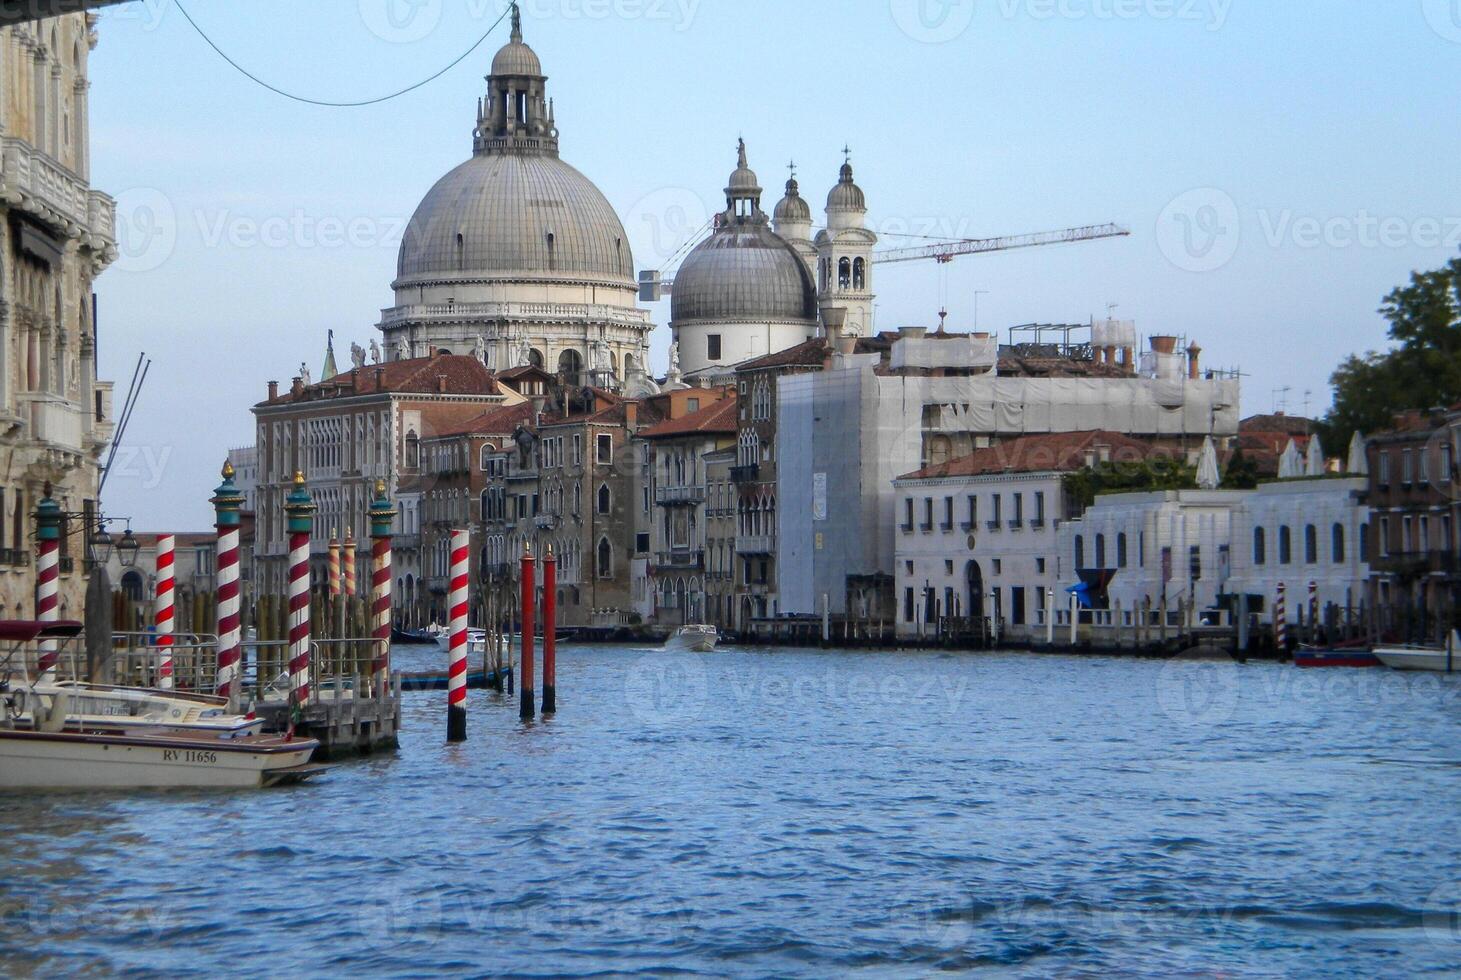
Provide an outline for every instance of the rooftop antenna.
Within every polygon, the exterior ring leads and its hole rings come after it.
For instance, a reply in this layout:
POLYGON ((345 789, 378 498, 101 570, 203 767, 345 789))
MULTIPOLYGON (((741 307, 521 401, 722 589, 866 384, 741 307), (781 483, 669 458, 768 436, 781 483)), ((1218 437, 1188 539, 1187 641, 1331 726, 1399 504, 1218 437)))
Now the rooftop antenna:
POLYGON ((939 324, 937 332, 941 334, 945 333, 945 323, 948 312, 946 308, 940 310, 938 314, 939 318, 939 324))
POLYGON ((1106 305, 1108 316, 1108 320, 1114 320, 1114 313, 1119 307, 1119 303, 1112 301, 1106 305))
POLYGON ((1288 396, 1292 390, 1292 386, 1283 386, 1278 388, 1274 389, 1275 409, 1276 414, 1287 414, 1288 402, 1288 396))
POLYGON ((1312 390, 1306 389, 1304 393, 1304 418, 1310 418, 1310 412, 1311 400, 1313 396, 1312 390))

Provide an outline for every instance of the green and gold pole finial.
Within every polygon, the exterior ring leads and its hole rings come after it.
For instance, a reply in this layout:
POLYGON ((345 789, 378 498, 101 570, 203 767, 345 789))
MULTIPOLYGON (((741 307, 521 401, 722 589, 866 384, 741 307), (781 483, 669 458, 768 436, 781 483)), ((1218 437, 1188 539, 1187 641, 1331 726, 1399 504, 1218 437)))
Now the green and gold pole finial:
POLYGON ((285 506, 288 530, 292 533, 312 533, 313 518, 317 508, 308 492, 302 471, 296 471, 293 481, 293 491, 286 497, 285 506))
POLYGON ((376 538, 384 538, 392 536, 392 530, 394 519, 398 512, 392 505, 386 494, 386 485, 384 480, 377 480, 375 487, 376 498, 369 507, 369 517, 371 528, 371 537, 376 538))
POLYGON ((246 499, 234 483, 235 470, 230 461, 225 461, 221 473, 223 479, 221 484, 216 488, 210 502, 215 508, 217 525, 221 527, 234 527, 240 525, 240 513, 246 499))

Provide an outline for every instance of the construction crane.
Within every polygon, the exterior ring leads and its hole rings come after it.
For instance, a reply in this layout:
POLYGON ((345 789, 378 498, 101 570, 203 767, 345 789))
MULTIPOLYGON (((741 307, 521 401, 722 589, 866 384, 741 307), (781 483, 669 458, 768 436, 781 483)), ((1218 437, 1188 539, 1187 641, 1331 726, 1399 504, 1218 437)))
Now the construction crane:
MULTIPOLYGON (((927 260, 933 260, 941 264, 949 263, 959 256, 1083 242, 1130 236, 1130 230, 1113 222, 1054 231, 981 239, 962 239, 938 242, 930 245, 879 250, 873 253, 874 261, 879 264, 927 260)), ((640 301, 654 302, 671 293, 673 286, 673 275, 661 275, 660 270, 644 270, 639 273, 640 301)), ((678 250, 676 257, 688 251, 688 247, 699 238, 698 234, 678 250)))
POLYGON ((1090 241, 1129 236, 1131 230, 1113 223, 1108 223, 1047 232, 982 239, 964 239, 927 245, 874 251, 873 255, 875 262, 882 264, 932 259, 942 264, 952 262, 955 257, 966 255, 1090 241))

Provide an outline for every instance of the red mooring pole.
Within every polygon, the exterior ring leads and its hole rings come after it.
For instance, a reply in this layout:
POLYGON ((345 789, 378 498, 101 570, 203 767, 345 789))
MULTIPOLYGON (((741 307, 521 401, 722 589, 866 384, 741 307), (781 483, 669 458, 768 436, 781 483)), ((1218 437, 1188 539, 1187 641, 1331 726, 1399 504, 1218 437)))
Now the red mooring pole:
POLYGON ((532 719, 535 713, 533 683, 534 675, 533 664, 535 616, 534 612, 535 572, 535 561, 531 553, 531 546, 525 544, 521 565, 521 644, 519 688, 520 694, 520 719, 532 719))
POLYGON ((556 712, 555 676, 556 664, 556 574, 557 561, 550 545, 547 552, 544 565, 543 638, 543 682, 542 711, 544 715, 556 712))
POLYGON ((451 534, 450 558, 448 702, 447 741, 452 742, 466 741, 467 736, 466 709, 466 686, 468 643, 468 595, 469 531, 455 529, 451 534))

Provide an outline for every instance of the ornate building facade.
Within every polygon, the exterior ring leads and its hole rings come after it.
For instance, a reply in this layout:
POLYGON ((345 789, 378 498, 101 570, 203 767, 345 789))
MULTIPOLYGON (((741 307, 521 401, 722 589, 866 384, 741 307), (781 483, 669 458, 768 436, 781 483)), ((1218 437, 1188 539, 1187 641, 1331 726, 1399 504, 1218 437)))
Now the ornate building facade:
POLYGON ((383 311, 379 327, 384 335, 387 361, 424 356, 434 350, 475 355, 493 371, 532 364, 559 375, 567 383, 619 388, 626 378, 645 369, 651 323, 648 312, 638 309, 630 245, 619 217, 597 186, 559 157, 559 134, 539 57, 523 40, 519 16, 514 10, 511 41, 494 56, 486 98, 479 99, 472 157, 439 180, 421 201, 405 233, 399 253, 394 306, 383 311))
POLYGON ((83 517, 66 521, 62 541, 60 606, 62 616, 80 617, 85 587, 85 543, 91 516, 96 514, 101 458, 112 434, 111 383, 97 380, 93 281, 116 256, 114 201, 89 186, 87 59, 96 40, 91 17, 77 13, 0 29, 0 284, 0 619, 34 615, 34 512, 48 482, 63 511, 83 517))

